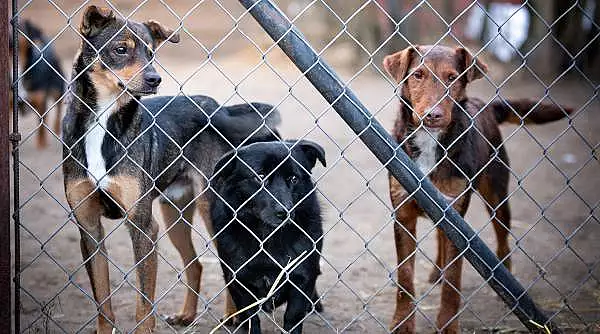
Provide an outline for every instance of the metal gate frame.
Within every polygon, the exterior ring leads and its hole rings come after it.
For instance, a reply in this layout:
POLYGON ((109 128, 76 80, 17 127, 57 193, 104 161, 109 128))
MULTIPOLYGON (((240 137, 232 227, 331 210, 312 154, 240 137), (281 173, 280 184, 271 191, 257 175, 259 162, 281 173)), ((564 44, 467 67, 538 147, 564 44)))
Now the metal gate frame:
POLYGON ((317 54, 302 34, 279 8, 270 0, 238 0, 241 3, 311 83, 375 156, 415 199, 418 204, 439 227, 496 293, 500 296, 508 308, 516 315, 526 328, 533 332, 563 333, 537 306, 522 286, 453 207, 449 205, 442 195, 383 127, 360 101, 349 87, 345 86, 334 70, 317 54))
POLYGON ((0 325, 0 334, 10 333, 12 328, 11 315, 11 297, 12 293, 11 284, 11 248, 10 228, 11 224, 10 215, 10 163, 9 154, 10 150, 9 137, 9 113, 12 112, 9 108, 10 80, 8 75, 9 61, 9 21, 8 23, 9 4, 7 0, 0 2, 0 69, 3 69, 4 74, 0 76, 0 191, 0 325))

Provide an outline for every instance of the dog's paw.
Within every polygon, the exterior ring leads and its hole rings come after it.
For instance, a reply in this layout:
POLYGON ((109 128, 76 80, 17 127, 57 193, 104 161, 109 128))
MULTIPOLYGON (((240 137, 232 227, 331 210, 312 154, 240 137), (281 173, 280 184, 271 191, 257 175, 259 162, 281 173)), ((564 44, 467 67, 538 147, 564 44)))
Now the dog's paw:
POLYGON ((169 315, 163 316, 164 321, 168 323, 169 325, 174 326, 181 326, 186 327, 190 325, 194 322, 195 318, 195 313, 194 315, 176 314, 171 314, 173 315, 169 315))
POLYGON ((237 316, 232 317, 226 321, 224 320, 226 320, 228 316, 224 316, 224 317, 220 319, 220 322, 224 322, 225 321, 224 325, 228 327, 237 327, 241 324, 240 320, 241 319, 237 316))

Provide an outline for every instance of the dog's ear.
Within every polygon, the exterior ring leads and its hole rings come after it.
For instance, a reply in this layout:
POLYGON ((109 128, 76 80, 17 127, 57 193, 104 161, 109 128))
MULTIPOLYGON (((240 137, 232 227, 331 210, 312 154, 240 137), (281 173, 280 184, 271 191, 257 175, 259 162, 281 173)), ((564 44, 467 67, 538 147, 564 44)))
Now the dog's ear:
MULTIPOLYGON (((317 160, 324 166, 326 167, 325 151, 321 146, 311 141, 305 140, 299 140, 294 147, 294 148, 302 152, 306 159, 309 165, 304 166, 309 172, 313 169, 316 164, 317 160)), ((290 146, 296 142, 288 142, 290 146)))
POLYGON ((231 174, 232 170, 237 166, 237 162, 238 158, 234 156, 236 154, 235 150, 231 150, 222 156, 216 164, 214 168, 213 175, 221 177, 231 174))
POLYGON ((383 65, 385 70, 398 82, 404 79, 406 75, 411 62, 419 46, 411 46, 403 50, 390 55, 384 56, 383 65))
POLYGON ((161 44, 164 41, 168 41, 174 43, 179 43, 180 39, 179 33, 173 32, 175 31, 164 26, 159 22, 152 20, 150 20, 143 23, 149 30, 153 38, 157 44, 161 44))
POLYGON ((487 65, 481 61, 473 57, 467 50, 462 47, 458 47, 456 50, 456 54, 459 64, 463 70, 466 71, 465 75, 468 82, 470 82, 482 78, 487 71, 487 65))
POLYGON ((90 5, 86 10, 83 17, 80 28, 80 32, 83 36, 88 37, 93 37, 100 31, 110 23, 116 20, 112 10, 110 8, 102 7, 98 7, 94 5, 90 5))

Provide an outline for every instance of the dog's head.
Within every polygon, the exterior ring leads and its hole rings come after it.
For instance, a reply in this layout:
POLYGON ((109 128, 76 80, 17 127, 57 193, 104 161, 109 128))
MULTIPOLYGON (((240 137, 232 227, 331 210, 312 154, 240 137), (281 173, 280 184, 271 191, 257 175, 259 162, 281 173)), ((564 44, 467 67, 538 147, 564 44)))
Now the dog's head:
POLYGON ((180 36, 154 20, 140 23, 117 18, 109 8, 101 8, 94 6, 89 6, 84 13, 80 28, 80 32, 83 38, 80 54, 76 60, 84 63, 79 66, 88 71, 92 82, 99 94, 106 94, 111 97, 119 94, 125 89, 135 96, 155 94, 161 81, 161 77, 152 65, 152 61, 155 49, 166 40, 177 44, 180 36))
POLYGON ((386 70, 401 87, 402 98, 412 105, 412 122, 434 129, 444 129, 452 122, 452 113, 455 103, 459 103, 466 98, 466 87, 468 83, 482 77, 487 71, 487 66, 482 62, 473 58, 471 54, 462 47, 454 48, 442 46, 416 46, 407 48, 399 52, 384 57, 383 65, 386 70))
POLYGON ((326 165, 324 149, 314 142, 303 140, 299 141, 273 142, 260 142, 251 144, 240 149, 236 152, 232 151, 224 155, 216 165, 214 180, 215 187, 233 209, 237 211, 237 215, 243 223, 245 217, 259 221, 263 228, 271 229, 277 227, 289 218, 293 220, 295 216, 295 209, 312 193, 314 186, 310 174, 317 160, 326 165))

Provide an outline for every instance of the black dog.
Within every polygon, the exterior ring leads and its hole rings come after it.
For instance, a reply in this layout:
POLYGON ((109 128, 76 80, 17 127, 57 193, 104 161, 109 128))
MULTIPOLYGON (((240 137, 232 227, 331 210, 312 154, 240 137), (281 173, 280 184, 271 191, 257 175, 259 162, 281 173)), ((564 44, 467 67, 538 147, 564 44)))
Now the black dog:
MULTIPOLYGON (((278 289, 273 298, 259 307, 269 313, 275 307, 287 302, 283 328, 290 333, 302 333, 302 322, 307 314, 313 310, 320 311, 319 299, 315 289, 316 279, 320 272, 319 265, 323 231, 320 210, 310 173, 318 160, 325 166, 324 150, 317 144, 305 140, 296 142, 262 142, 254 143, 224 155, 216 165, 213 186, 217 194, 211 206, 211 215, 215 231, 216 243, 226 282, 236 307, 241 309, 266 296, 283 267, 306 251, 306 258, 294 267, 289 276, 289 280, 278 289)), ((246 326, 250 325, 250 331, 257 334, 261 332, 258 314, 259 306, 241 313, 239 320, 246 326)))
MULTIPOLYGON (((55 104, 56 112, 53 128, 54 133, 59 135, 62 115, 63 96, 65 92, 65 78, 60 59, 50 40, 46 37, 40 28, 28 20, 24 20, 19 26, 18 42, 19 62, 20 72, 23 71, 22 79, 18 82, 22 85, 19 92, 41 118, 43 124, 46 124, 47 106, 48 100, 55 104)), ((44 126, 39 126, 37 137, 37 148, 44 148, 47 144, 47 132, 44 126)), ((17 101, 20 111, 28 111, 23 101, 17 101)), ((11 50, 13 49, 11 40, 11 50)))

